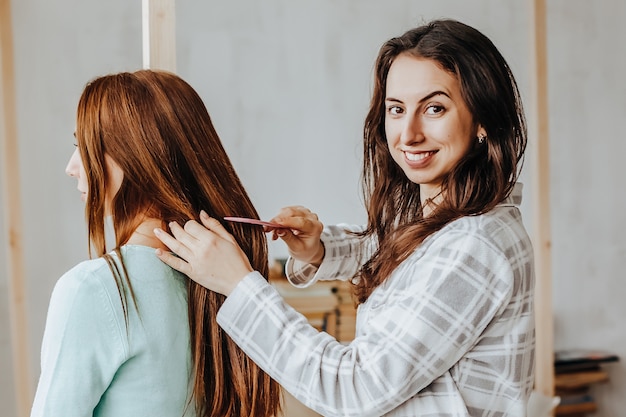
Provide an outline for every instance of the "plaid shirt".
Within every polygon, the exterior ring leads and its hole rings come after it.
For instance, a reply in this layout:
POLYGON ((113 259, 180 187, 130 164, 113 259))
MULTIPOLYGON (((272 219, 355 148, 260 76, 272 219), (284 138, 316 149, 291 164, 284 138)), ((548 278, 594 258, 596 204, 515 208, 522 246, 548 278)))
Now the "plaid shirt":
MULTIPOLYGON (((484 417, 509 416, 526 417, 526 406, 534 381, 533 251, 517 206, 521 200, 521 183, 510 197, 489 213, 456 220, 425 240, 358 309, 355 340, 345 346, 332 337, 311 327, 305 318, 285 303, 275 289, 255 271, 245 277, 227 299, 218 314, 218 321, 227 333, 267 372, 302 403, 325 416, 480 416, 484 417)), ((326 227, 322 238, 327 253, 319 270, 310 266, 300 269, 296 262, 289 261, 287 267, 290 279, 297 285, 307 285, 318 279, 350 279, 373 248, 344 232, 345 226, 326 227)))

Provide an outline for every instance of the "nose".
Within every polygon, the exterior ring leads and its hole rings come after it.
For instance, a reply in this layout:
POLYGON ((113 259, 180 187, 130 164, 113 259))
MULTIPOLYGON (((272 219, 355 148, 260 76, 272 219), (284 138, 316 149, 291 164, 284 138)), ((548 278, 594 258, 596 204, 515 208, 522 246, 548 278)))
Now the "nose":
POLYGON ((419 117, 415 115, 407 114, 403 119, 403 124, 400 139, 403 144, 409 145, 413 143, 418 143, 424 140, 424 138, 419 117))
POLYGON ((68 176, 73 177, 78 177, 79 170, 80 164, 80 156, 78 150, 79 149, 75 149, 71 156, 65 169, 65 172, 68 176))

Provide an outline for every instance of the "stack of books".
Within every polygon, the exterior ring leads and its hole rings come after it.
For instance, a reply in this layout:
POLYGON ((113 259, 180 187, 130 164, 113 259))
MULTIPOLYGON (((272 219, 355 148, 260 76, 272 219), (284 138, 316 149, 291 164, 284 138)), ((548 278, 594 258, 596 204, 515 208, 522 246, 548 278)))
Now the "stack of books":
POLYGON ((555 394, 561 398, 560 403, 556 409, 556 416, 565 416, 576 417, 597 411, 597 405, 590 393, 590 388, 592 384, 608 381, 609 377, 607 372, 602 368, 603 364, 619 361, 618 357, 610 352, 595 350, 570 349, 572 350, 560 350, 555 352, 555 394))

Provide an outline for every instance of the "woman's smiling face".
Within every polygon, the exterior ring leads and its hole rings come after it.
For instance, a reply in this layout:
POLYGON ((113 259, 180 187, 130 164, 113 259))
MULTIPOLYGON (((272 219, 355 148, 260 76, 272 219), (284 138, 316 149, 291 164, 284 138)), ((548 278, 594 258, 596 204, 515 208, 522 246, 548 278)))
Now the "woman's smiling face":
POLYGON ((460 83, 453 75, 446 71, 434 60, 416 57, 408 54, 401 54, 396 57, 391 65, 387 78, 385 100, 385 128, 387 141, 390 153, 410 181, 419 185, 422 202, 426 199, 435 197, 440 192, 443 179, 468 152, 479 134, 486 135, 484 129, 476 124, 461 94, 460 83))

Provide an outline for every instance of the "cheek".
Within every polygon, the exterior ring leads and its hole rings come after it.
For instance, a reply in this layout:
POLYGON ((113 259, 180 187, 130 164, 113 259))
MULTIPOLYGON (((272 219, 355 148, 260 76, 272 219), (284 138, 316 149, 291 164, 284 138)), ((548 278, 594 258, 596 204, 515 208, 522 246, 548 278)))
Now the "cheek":
POLYGON ((115 195, 119 190, 121 186, 122 180, 122 176, 113 175, 109 182, 108 190, 107 191, 108 193, 111 197, 115 195))
POLYGON ((87 179, 86 172, 83 165, 81 163, 80 165, 79 172, 79 176, 81 181, 85 181, 86 183, 87 179))
POLYGON ((395 124, 393 120, 385 120, 385 126, 384 124, 385 132, 385 137, 388 144, 390 145, 394 143, 400 138, 401 128, 399 127, 399 123, 396 122, 395 124))
POLYGON ((469 152, 469 142, 465 140, 459 139, 457 139, 450 142, 449 151, 450 149, 450 164, 455 165, 466 156, 469 152))
POLYGON ((83 165, 80 163, 77 169, 77 173, 76 178, 81 189, 87 191, 88 189, 88 184, 87 175, 83 165))
POLYGON ((123 172, 119 166, 109 157, 105 156, 107 167, 108 174, 107 185, 107 195, 111 198, 117 193, 121 186, 124 176, 123 172))
POLYGON ((452 127, 447 133, 447 140, 450 145, 455 149, 455 152, 460 153, 459 158, 468 153, 472 145, 473 138, 473 129, 472 125, 461 122, 459 122, 456 126, 452 127))
POLYGON ((397 152, 396 150, 398 145, 399 139, 399 135, 392 129, 385 129, 385 140, 384 144, 382 142, 380 147, 383 148, 385 146, 388 152, 394 160, 397 160, 397 152))
POLYGON ((463 155, 467 154, 470 150, 472 146, 473 140, 476 139, 472 137, 471 133, 467 133, 467 134, 460 138, 458 141, 457 147, 460 149, 463 155))

